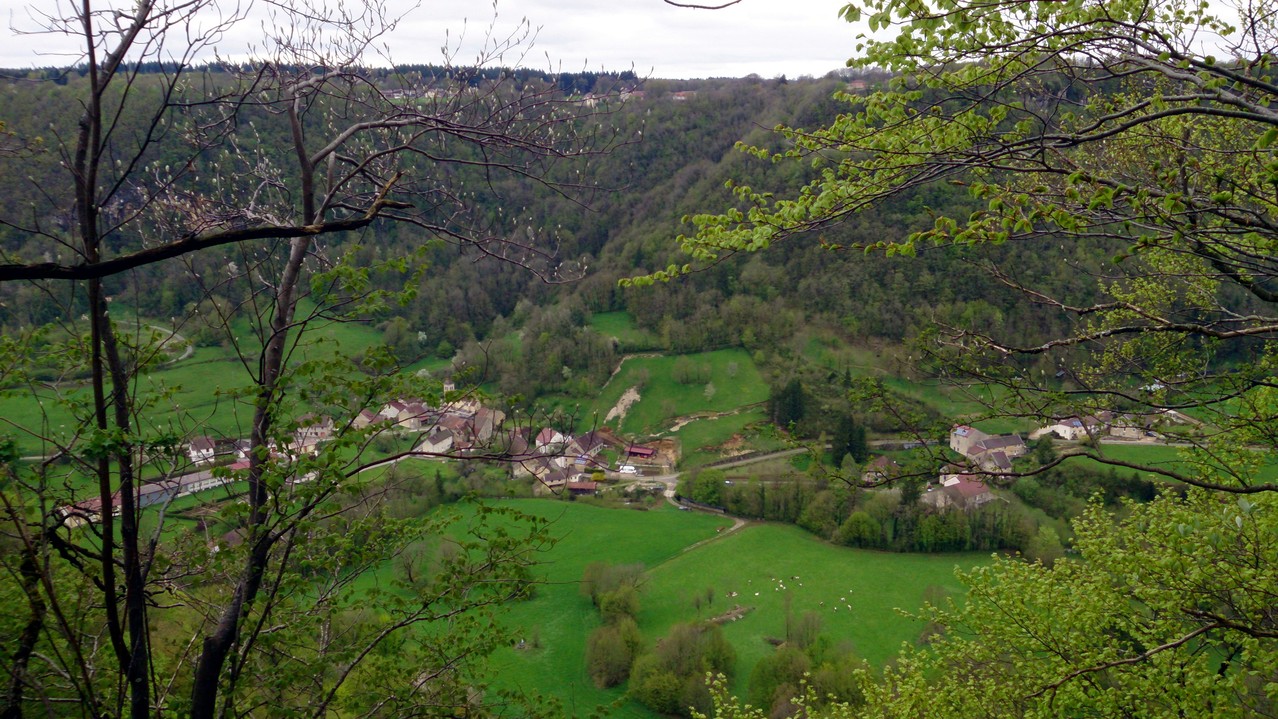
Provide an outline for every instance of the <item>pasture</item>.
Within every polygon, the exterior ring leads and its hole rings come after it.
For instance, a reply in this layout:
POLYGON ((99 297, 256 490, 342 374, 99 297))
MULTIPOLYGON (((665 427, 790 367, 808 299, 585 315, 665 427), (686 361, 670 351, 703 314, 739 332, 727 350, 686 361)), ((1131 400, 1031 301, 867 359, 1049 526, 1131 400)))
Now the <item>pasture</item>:
POLYGON ((848 642, 857 654, 879 668, 899 651, 902 643, 913 643, 925 627, 923 622, 901 616, 897 609, 914 610, 922 606, 927 590, 957 597, 963 588, 954 575, 955 566, 966 568, 987 562, 989 556, 978 553, 955 555, 902 554, 851 549, 831 545, 796 527, 782 524, 760 524, 749 526, 650 570, 642 601, 641 626, 649 636, 660 636, 674 623, 695 618, 692 595, 713 587, 715 600, 702 616, 714 616, 739 605, 751 610, 740 620, 724 625, 725 634, 738 653, 736 689, 742 690, 755 663, 772 649, 767 639, 785 637, 785 613, 787 604, 796 617, 810 610, 820 615, 824 633, 834 642, 848 642))
POLYGON ((605 337, 612 337, 617 339, 623 351, 641 351, 658 348, 660 345, 657 338, 649 331, 636 328, 630 313, 623 311, 596 313, 590 316, 589 325, 595 332, 605 337))
MULTIPOLYGON (((837 373, 849 372, 853 377, 881 380, 883 386, 903 397, 915 400, 929 407, 942 416, 957 421, 983 415, 1007 396, 999 387, 976 384, 963 385, 937 378, 918 378, 913 362, 902 347, 850 344, 838 335, 819 333, 807 337, 802 350, 803 356, 813 363, 837 373)), ((994 418, 975 422, 980 429, 995 434, 1029 431, 1035 427, 1025 421, 1012 418, 994 418)))
MULTIPOLYGON (((629 407, 620 427, 622 433, 630 435, 653 435, 666 431, 676 418, 702 413, 726 412, 767 401, 769 389, 748 353, 742 349, 726 349, 696 354, 672 356, 638 356, 627 358, 594 402, 591 409, 603 419, 629 389, 636 388, 640 399, 629 407)), ((617 427, 616 419, 604 423, 617 427)))
MULTIPOLYGON (((491 665, 502 686, 536 688, 563 700, 566 715, 585 716, 597 706, 621 699, 621 690, 597 690, 586 676, 584 650, 587 636, 600 622, 589 600, 579 595, 576 584, 587 564, 598 561, 614 564, 642 562, 648 569, 641 595, 639 624, 648 642, 656 642, 674 623, 711 618, 738 604, 751 609, 744 618, 723 627, 738 655, 735 690, 742 694, 753 665, 771 649, 768 637, 783 637, 786 605, 797 615, 809 611, 820 612, 824 632, 833 642, 849 642, 858 654, 878 668, 921 633, 923 623, 900 616, 896 608, 917 609, 927 591, 957 596, 963 589, 953 574, 956 566, 967 568, 989 561, 985 554, 923 555, 881 553, 835 547, 789 525, 756 524, 725 535, 716 534, 729 520, 715 515, 676 511, 668 506, 645 512, 542 500, 517 500, 506 503, 530 514, 556 518, 552 532, 560 542, 542 558, 545 581, 532 600, 509 607, 505 622, 525 629, 526 648, 502 650, 491 665), (698 607, 692 599, 709 589, 714 590, 711 605, 698 607)), ((624 701, 606 712, 615 717, 652 717, 642 706, 624 701)))
POLYGON ((883 385, 903 396, 917 400, 933 409, 942 416, 956 422, 967 421, 976 427, 991 434, 1024 433, 1036 428, 1035 423, 1018 418, 1006 417, 997 417, 972 421, 968 418, 979 417, 989 412, 990 407, 998 405, 1007 395, 996 387, 976 385, 958 385, 939 379, 908 379, 897 377, 883 378, 883 385))
POLYGON ((847 371, 852 377, 879 380, 883 386, 902 398, 917 401, 948 420, 968 422, 991 434, 1024 433, 1036 428, 1033 423, 1022 419, 998 417, 980 420, 972 419, 985 415, 1008 399, 1006 391, 994 385, 965 384, 934 377, 919 377, 915 363, 901 346, 853 344, 838 336, 827 332, 809 335, 803 345, 802 355, 814 364, 840 374, 847 371))
MULTIPOLYGON (((590 600, 579 595, 577 584, 589 563, 641 563, 650 568, 669 559, 695 543, 716 536, 716 530, 729 525, 731 520, 716 516, 677 511, 666 505, 655 511, 636 511, 549 500, 514 500, 502 503, 530 514, 554 520, 550 533, 560 541, 540 559, 543 581, 532 600, 508 606, 503 620, 511 626, 525 628, 526 649, 505 649, 491 659, 492 670, 504 688, 536 689, 561 699, 569 716, 586 716, 597 706, 613 702, 624 695, 621 689, 601 690, 595 687, 586 673, 585 648, 587 636, 600 622, 590 600)), ((651 713, 639 705, 629 702, 606 715, 616 717, 652 717, 651 713)))
POLYGON ((680 466, 686 468, 701 466, 723 458, 726 450, 738 450, 733 445, 736 438, 740 437, 741 445, 738 451, 750 451, 779 449, 785 446, 784 442, 771 428, 766 419, 766 412, 762 409, 754 409, 734 414, 690 421, 672 434, 680 440, 682 451, 680 466))
MULTIPOLYGON (((1218 463, 1210 462, 1199 466, 1189 448, 1159 444, 1107 442, 1100 445, 1100 451, 1104 456, 1112 459, 1169 471, 1191 473, 1211 470, 1218 463)), ((1243 454, 1243 458, 1253 462, 1254 466, 1248 468, 1257 480, 1272 481, 1278 479, 1278 461, 1270 454, 1255 451, 1254 455, 1243 454)), ((1070 460, 1100 471, 1112 470, 1122 475, 1136 474, 1144 478, 1162 482, 1159 476, 1152 472, 1142 472, 1132 469, 1108 465, 1086 458, 1070 460)), ((1231 461, 1231 469, 1242 470, 1236 463, 1231 461)))
MULTIPOLYGON (((152 397, 152 404, 141 413, 144 431, 174 433, 186 437, 204 434, 227 437, 245 436, 252 416, 251 405, 236 396, 251 384, 247 368, 257 368, 254 352, 260 347, 246 321, 237 320, 231 324, 234 335, 242 340, 240 351, 246 354, 243 361, 230 346, 196 348, 191 356, 172 363, 155 366, 139 375, 134 392, 139 397, 152 397)), ((72 407, 86 404, 91 393, 86 380, 70 380, 8 387, 0 395, 0 418, 4 419, 0 431, 14 437, 22 455, 46 455, 54 449, 39 438, 52 436, 64 442, 81 430, 72 407)), ((289 358, 293 361, 347 356, 360 352, 380 341, 380 333, 362 323, 315 321, 289 358)), ((148 325, 161 326, 159 321, 148 321, 148 325)))

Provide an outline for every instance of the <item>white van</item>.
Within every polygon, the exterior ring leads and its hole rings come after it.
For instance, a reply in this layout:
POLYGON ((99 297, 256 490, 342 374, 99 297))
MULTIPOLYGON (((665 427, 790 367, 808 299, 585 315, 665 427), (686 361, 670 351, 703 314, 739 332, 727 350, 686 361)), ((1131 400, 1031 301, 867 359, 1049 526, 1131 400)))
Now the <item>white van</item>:
POLYGON ((632 465, 621 465, 618 470, 620 474, 638 474, 636 467, 632 465))

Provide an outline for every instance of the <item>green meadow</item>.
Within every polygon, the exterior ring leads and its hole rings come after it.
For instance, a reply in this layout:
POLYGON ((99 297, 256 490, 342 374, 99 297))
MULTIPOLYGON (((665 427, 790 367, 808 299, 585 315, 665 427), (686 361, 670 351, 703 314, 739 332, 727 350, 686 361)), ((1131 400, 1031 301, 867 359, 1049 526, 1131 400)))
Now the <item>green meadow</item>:
POLYGON ((591 315, 589 322, 590 327, 597 333, 603 336, 616 338, 625 351, 638 351, 660 347, 657 339, 651 332, 636 328, 630 313, 623 311, 599 313, 591 315))
MULTIPOLYGON (((176 432, 183 435, 195 433, 239 436, 250 421, 251 409, 231 396, 247 385, 243 367, 220 348, 201 348, 188 358, 146 373, 137 380, 135 392, 139 396, 153 396, 156 400, 144 417, 148 428, 176 432)), ((16 439, 22 454, 46 454, 54 450, 39 440, 38 436, 68 437, 74 435, 78 426, 70 406, 88 402, 90 390, 85 382, 65 382, 55 386, 46 384, 6 389, 0 396, 0 416, 11 426, 6 430, 16 439)))
MULTIPOLYGON (((854 377, 880 380, 884 386, 903 397, 915 400, 927 406, 942 416, 958 422, 984 415, 1006 397, 1006 392, 993 385, 962 385, 936 378, 906 378, 912 373, 908 368, 910 362, 901 348, 850 345, 836 334, 825 333, 809 337, 803 346, 803 356, 813 363, 839 373, 846 371, 854 377)), ((1035 428, 1031 423, 1014 418, 994 418, 973 422, 978 428, 991 433, 1027 432, 1035 428)))
MULTIPOLYGON (((732 519, 714 514, 680 511, 663 502, 651 510, 603 507, 583 502, 515 498, 496 503, 549 521, 555 543, 538 558, 539 583, 531 599, 506 606, 500 620, 523 637, 524 646, 503 648, 490 659, 490 668, 498 688, 546 693, 562 702, 567 716, 585 716, 604 706, 606 716, 650 719, 655 715, 625 697, 624 687, 598 689, 586 672, 585 648, 588 635, 599 625, 598 613, 577 585, 589 563, 641 564, 647 569, 641 590, 639 624, 650 647, 676 623, 710 619, 738 607, 748 610, 741 619, 722 625, 738 656, 733 690, 744 696, 752 667, 772 649, 770 640, 784 636, 785 614, 819 613, 823 632, 833 644, 846 644, 877 668, 919 637, 924 625, 899 613, 920 608, 925 595, 958 597, 963 589, 955 577, 955 567, 969 568, 989 561, 985 554, 923 555, 870 552, 834 546, 790 525, 758 523, 731 532, 732 519), (710 604, 693 600, 711 594, 710 604)), ((196 529, 194 514, 209 501, 209 496, 180 498, 169 507, 165 537, 196 529)), ((382 583, 389 567, 361 578, 358 585, 369 587, 382 583)), ((474 505, 459 504, 445 510, 461 514, 460 528, 474 511, 474 505)), ((214 537, 226 529, 216 522, 208 531, 214 537)), ((150 526, 157 518, 148 512, 146 522, 150 526)))
MULTIPOLYGON (((584 716, 597 706, 613 702, 624 695, 620 689, 601 690, 595 687, 586 673, 585 648, 587 635, 599 624, 598 615, 589 599, 580 596, 577 585, 587 565, 596 561, 617 564, 640 563, 650 567, 669 560, 693 544, 716 536, 717 530, 731 525, 728 519, 714 515, 677 511, 665 505, 654 511, 611 509, 579 503, 548 500, 514 500, 502 503, 527 513, 552 520, 551 534, 559 540, 540 560, 543 581, 532 600, 508 606, 504 619, 510 626, 526 628, 527 649, 505 649, 492 659, 491 666, 502 687, 529 689, 535 688, 559 698, 571 716, 584 716)), ((619 717, 651 717, 651 713, 637 704, 629 703, 607 715, 619 717)))
MULTIPOLYGON (((1107 458, 1175 472, 1194 473, 1196 464, 1191 458, 1193 454, 1185 447, 1139 443, 1101 443, 1099 451, 1107 458)), ((1278 461, 1271 455, 1256 454, 1254 458, 1255 466, 1251 469, 1257 480, 1270 481, 1278 480, 1278 461)), ((1084 466, 1102 471, 1112 470, 1120 474, 1141 474, 1147 479, 1159 480, 1159 476, 1152 472, 1141 473, 1135 470, 1106 464, 1087 458, 1072 460, 1084 466)), ((1220 465, 1209 461, 1208 467, 1220 465)))
MULTIPOLYGON (((993 386, 960 386, 938 379, 913 380, 896 377, 883 378, 883 385, 903 396, 914 399, 930 407, 942 416, 957 421, 970 421, 969 418, 982 416, 989 411, 989 407, 997 405, 1006 393, 993 386)), ((1000 434, 1017 432, 1025 433, 1036 428, 1033 422, 1011 417, 999 417, 970 422, 976 427, 990 433, 1000 434)))
POLYGON ((648 569, 641 592, 639 624, 648 642, 655 642, 675 623, 712 618, 739 605, 750 610, 743 618, 723 626, 738 655, 734 690, 743 695, 753 665, 771 649, 768 638, 783 637, 786 606, 797 615, 810 611, 820 613, 824 633, 834 642, 847 644, 878 668, 922 633, 923 623, 902 616, 897 609, 915 610, 922 605, 925 592, 958 596, 962 589, 954 574, 955 567, 969 568, 988 561, 986 554, 922 555, 881 553, 842 548, 821 541, 790 525, 754 524, 724 535, 730 520, 716 515, 677 511, 665 504, 652 511, 604 508, 578 503, 543 500, 513 500, 503 504, 555 520, 551 531, 560 541, 542 558, 544 580, 533 599, 509 607, 504 621, 524 629, 526 646, 500 651, 491 665, 501 686, 538 690, 560 698, 570 716, 585 716, 598 706, 618 701, 605 715, 619 717, 652 717, 646 709, 625 699, 621 689, 599 690, 587 677, 584 652, 587 636, 599 623, 597 612, 576 586, 585 567, 593 561, 614 564, 643 563, 648 569), (713 602, 698 609, 692 598, 712 592, 713 602))
MULTIPOLYGON (((700 413, 726 412, 750 405, 766 402, 770 391, 747 351, 740 349, 725 349, 696 354, 672 356, 638 356, 627 358, 594 402, 592 409, 602 420, 628 389, 636 388, 640 396, 639 401, 630 406, 619 427, 623 433, 633 435, 654 435, 667 430, 674 419, 700 413), (676 380, 677 366, 694 367, 701 377, 695 382, 687 383, 676 380), (707 392, 707 385, 713 385, 713 392, 707 392)), ((617 426, 616 419, 606 423, 617 426)))
MULTIPOLYGON (((190 357, 157 366, 139 376, 134 391, 139 396, 156 398, 143 419, 151 429, 185 435, 206 434, 234 437, 246 435, 252 414, 250 405, 234 397, 251 384, 247 369, 256 367, 255 353, 260 346, 247 322, 238 319, 232 323, 233 334, 242 342, 240 350, 247 359, 242 360, 231 347, 198 347, 190 357)), ((44 455, 53 449, 39 440, 39 436, 72 437, 78 426, 69 405, 85 404, 89 398, 88 382, 80 380, 57 383, 10 387, 0 393, 0 417, 7 426, 0 426, 0 432, 13 435, 23 455, 44 455)), ((304 339, 289 356, 293 362, 356 354, 381 341, 381 334, 366 324, 323 320, 310 323, 304 339)), ((147 321, 150 325, 161 326, 159 321, 147 321)))
POLYGON ((723 458, 721 447, 735 437, 741 437, 744 450, 753 451, 784 448, 785 444, 767 422, 764 409, 755 409, 723 416, 690 421, 672 434, 679 439, 682 450, 680 466, 686 468, 701 466, 723 458))
POLYGON ((749 526, 652 569, 643 596, 640 626, 658 636, 673 624, 695 618, 692 595, 713 587, 715 602, 703 615, 716 615, 738 605, 752 610, 741 619, 724 625, 724 632, 738 653, 736 688, 742 689, 755 663, 773 649, 767 639, 784 638, 786 605, 797 616, 810 611, 820 615, 824 633, 835 642, 848 642, 857 654, 878 668, 896 654, 904 643, 913 643, 924 629, 924 622, 902 616, 898 609, 912 611, 922 606, 926 590, 956 597, 963 589, 953 573, 956 567, 968 568, 989 561, 986 554, 936 555, 875 552, 833 546, 790 524, 761 524, 749 526))

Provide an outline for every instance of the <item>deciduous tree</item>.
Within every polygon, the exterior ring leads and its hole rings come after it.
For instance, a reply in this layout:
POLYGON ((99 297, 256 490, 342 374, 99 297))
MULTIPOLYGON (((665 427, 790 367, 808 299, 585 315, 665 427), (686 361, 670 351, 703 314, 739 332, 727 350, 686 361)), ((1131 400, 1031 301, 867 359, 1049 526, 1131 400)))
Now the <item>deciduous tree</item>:
MULTIPOLYGON (((1050 567, 1005 559, 968 577, 971 590, 962 610, 937 612, 940 622, 958 628, 927 651, 907 654, 870 696, 869 716, 1272 716, 1278 659, 1272 597, 1278 595, 1277 486, 1259 469, 1276 456, 1273 401, 1278 325, 1278 216, 1274 63, 1278 32, 1271 6, 1132 0, 1074 2, 869 0, 842 8, 845 19, 869 23, 852 64, 890 69, 896 76, 878 87, 840 94, 848 109, 826 128, 782 128, 783 149, 743 148, 763 160, 805 164, 813 179, 797 194, 774 196, 762 187, 733 185, 737 205, 722 213, 693 217, 697 233, 679 238, 694 260, 650 277, 666 280, 736 253, 758 251, 780 242, 820 238, 829 248, 910 256, 921 250, 1020 242, 1073 243, 1114 260, 1060 296, 1042 290, 1014 266, 986 265, 993 277, 1031 302, 1072 321, 1069 333, 1042 341, 999 335, 996 318, 972 316, 935 324, 920 342, 938 373, 1006 388, 990 413, 1049 420, 1119 409, 1137 417, 1189 416, 1188 448, 1177 466, 1148 466, 1107 456, 1103 443, 1077 451, 1102 462, 1156 474, 1177 488, 1117 521, 1096 508, 1076 528, 1081 559, 1060 558, 1050 567), (840 247, 838 224, 864 209, 939 182, 965 184, 983 207, 967 216, 938 216, 927 230, 840 247), (1063 383, 1032 369, 1044 356, 1063 370, 1063 383)), ((1075 460, 1072 456, 1044 457, 1050 467, 1075 460)), ((848 707, 826 711, 828 716, 862 715, 848 707)))
MULTIPOLYGON (((77 706, 82 716, 239 716, 269 705, 283 713, 393 715, 469 711, 477 695, 467 662, 496 646, 501 633, 483 631, 486 608, 524 593, 529 550, 540 532, 478 531, 487 541, 458 539, 432 579, 361 604, 351 580, 442 525, 383 521, 356 459, 370 437, 352 426, 355 411, 400 392, 440 392, 394 380, 387 353, 370 352, 360 370, 350 360, 300 361, 298 336, 310 326, 356 314, 389 297, 371 290, 370 274, 382 269, 419 277, 406 261, 369 269, 345 262, 334 242, 396 224, 411 227, 427 242, 452 242, 475 254, 516 262, 548 276, 558 272, 554 249, 531 234, 470 213, 468 180, 511 175, 557 186, 552 162, 594 152, 609 142, 552 88, 470 80, 469 64, 425 82, 380 82, 360 64, 375 58, 378 41, 402 20, 383 2, 329 4, 318 14, 308 3, 273 2, 258 45, 242 60, 215 63, 221 40, 248 19, 246 6, 143 0, 124 7, 86 2, 30 10, 37 32, 80 38, 82 55, 52 94, 73 111, 53 114, 45 128, 16 133, 3 152, 7 173, 31 202, 4 215, 0 283, 34 283, 46 296, 62 302, 65 314, 47 356, 33 361, 26 343, 5 341, 5 382, 59 393, 61 385, 40 384, 31 368, 48 361, 66 378, 88 377, 89 396, 63 394, 73 427, 18 426, 94 484, 100 522, 73 528, 74 513, 54 511, 72 500, 53 460, 21 468, 5 490, 4 582, 18 587, 27 630, 6 638, 5 717, 44 707, 77 706), (137 281, 157 263, 185 263, 187 280, 241 358, 248 388, 236 397, 208 397, 209 403, 240 402, 250 443, 243 504, 226 510, 237 529, 230 545, 170 537, 161 512, 143 515, 142 477, 180 473, 185 435, 201 433, 208 418, 177 409, 178 421, 163 426, 151 417, 175 402, 172 391, 149 392, 144 375, 165 357, 155 333, 122 321, 144 307, 137 281), (337 408, 338 439, 313 458, 285 452, 303 406, 337 408), (398 636, 429 622, 448 622, 456 631, 397 645, 398 636), (399 666, 385 659, 392 645, 418 657, 399 666), (233 319, 257 337, 237 336, 233 319)), ((526 25, 511 36, 492 35, 478 64, 501 60, 528 38, 526 25)))

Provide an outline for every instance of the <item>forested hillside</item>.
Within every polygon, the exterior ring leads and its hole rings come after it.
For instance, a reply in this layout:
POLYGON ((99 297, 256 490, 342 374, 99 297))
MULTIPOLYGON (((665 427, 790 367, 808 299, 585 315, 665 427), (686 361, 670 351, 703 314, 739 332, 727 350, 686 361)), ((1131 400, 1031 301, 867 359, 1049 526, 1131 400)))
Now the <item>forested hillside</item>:
MULTIPOLYGON (((506 262, 384 222, 324 242, 316 257, 352 255, 357 265, 376 268, 371 281, 398 287, 397 259, 424 258, 428 269, 411 297, 363 320, 378 328, 403 363, 430 356, 449 359, 475 341, 505 346, 470 349, 469 361, 485 355, 491 379, 530 397, 567 390, 564 367, 578 380, 601 386, 620 352, 649 349, 689 352, 732 345, 784 355, 797 332, 814 325, 856 341, 899 343, 936 321, 974 327, 1002 327, 1028 340, 1061 331, 1063 318, 1026 302, 1024 296, 990 278, 985 263, 1009 264, 1054 288, 1069 286, 1088 298, 1088 281, 1110 257, 1098 248, 1039 240, 978 249, 930 248, 907 262, 846 248, 899 238, 928 227, 941 214, 966 214, 976 208, 964 184, 934 185, 894 198, 809 242, 785 243, 766 255, 725 259, 678 283, 636 290, 618 288, 617 281, 683 261, 671 240, 685 215, 726 201, 725 180, 741 182, 766 175, 774 186, 796 189, 811 176, 795 166, 778 167, 733 149, 739 140, 783 146, 769 135, 774 125, 820 126, 848 108, 835 92, 862 92, 885 79, 878 73, 796 80, 645 81, 629 76, 527 77, 529 83, 552 83, 604 106, 591 131, 619 138, 618 147, 570 169, 589 190, 571 198, 530 178, 486 178, 478 168, 453 167, 471 213, 497 232, 554 254, 537 260, 541 274, 525 272, 525 256, 506 262), (651 347, 616 346, 584 330, 588 314, 624 310, 653 338, 651 347), (509 341, 521 329, 524 342, 509 341)), ((0 158, 10 184, 0 201, 10 217, 29 207, 32 223, 65 227, 57 209, 70 201, 50 175, 60 157, 41 149, 42 136, 67 136, 80 76, 76 73, 41 81, 11 72, 3 85, 7 130, 31 150, 0 158)), ((251 289, 246 283, 222 283, 212 288, 188 281, 191 272, 215 275, 237 262, 234 249, 183 262, 149 266, 112 280, 111 293, 135 293, 138 311, 150 317, 178 317, 199 309, 208 317, 244 302, 251 289)), ((47 296, 35 285, 9 284, 1 287, 0 324, 10 330, 56 319, 61 298, 47 296)), ((281 127, 250 107, 235 129, 238 150, 282 162, 289 151, 281 127)), ((48 256, 48 247, 24 247, 21 233, 3 227, 0 240, 9 259, 48 256)), ((195 323, 187 334, 199 345, 227 341, 216 327, 195 323)), ((381 80, 392 87, 430 74, 426 67, 381 80)), ((125 116, 119 122, 141 134, 148 118, 125 116)), ((208 68, 199 80, 214 86, 224 80, 216 68, 208 68)), ((225 199, 211 183, 206 197, 225 199)))
MULTIPOLYGON (((190 48, 195 15, 143 0, 135 16, 68 8, 87 48, 109 51, 100 66, 9 73, 0 78, 0 488, 4 502, 6 718, 46 703, 93 715, 560 715, 567 697, 506 696, 482 659, 527 651, 529 666, 568 648, 599 687, 665 713, 759 716, 701 681, 706 671, 732 676, 736 650, 718 626, 769 606, 785 632, 752 620, 748 698, 775 716, 1220 716, 1274 715, 1275 301, 1272 51, 1249 64, 1147 49, 1189 22, 1179 11, 1151 20, 1140 6, 994 2, 1032 29, 1027 41, 997 13, 879 0, 873 25, 901 24, 900 39, 870 41, 862 68, 821 78, 666 81, 627 74, 409 67, 365 70, 334 43, 333 61, 128 65, 135 41, 190 48), (823 586, 793 612, 785 584, 819 572, 831 545, 896 552, 1005 551, 961 578, 973 589, 956 605, 932 595, 920 649, 873 668, 822 636, 816 611, 844 607, 842 627, 865 586, 823 586), (662 509, 654 524, 635 522, 625 551, 663 562, 698 548, 820 545, 802 572, 765 567, 662 603, 654 623, 639 605, 641 578, 658 577, 616 550, 619 568, 585 565, 587 596, 573 606, 557 591, 576 577, 539 578, 540 550, 552 551, 554 511, 519 503, 444 508, 469 493, 610 503, 618 511, 662 509), (503 626, 496 609, 531 615, 537 593, 555 581, 555 611, 594 604, 600 617, 503 626), (202 474, 217 498, 164 500, 165 482, 188 475, 204 445, 228 460, 202 474), (753 520, 792 522, 812 534, 735 533, 753 520), (1055 30, 1058 19, 1099 47, 1081 58, 1055 30), (675 532, 662 547, 645 546, 646 531, 675 532), (989 36, 1013 49, 987 58, 989 36)), ((332 21, 300 8, 280 52, 296 60, 314 49, 292 37, 321 37, 332 21)), ((358 60, 378 32, 337 23, 358 60)))

